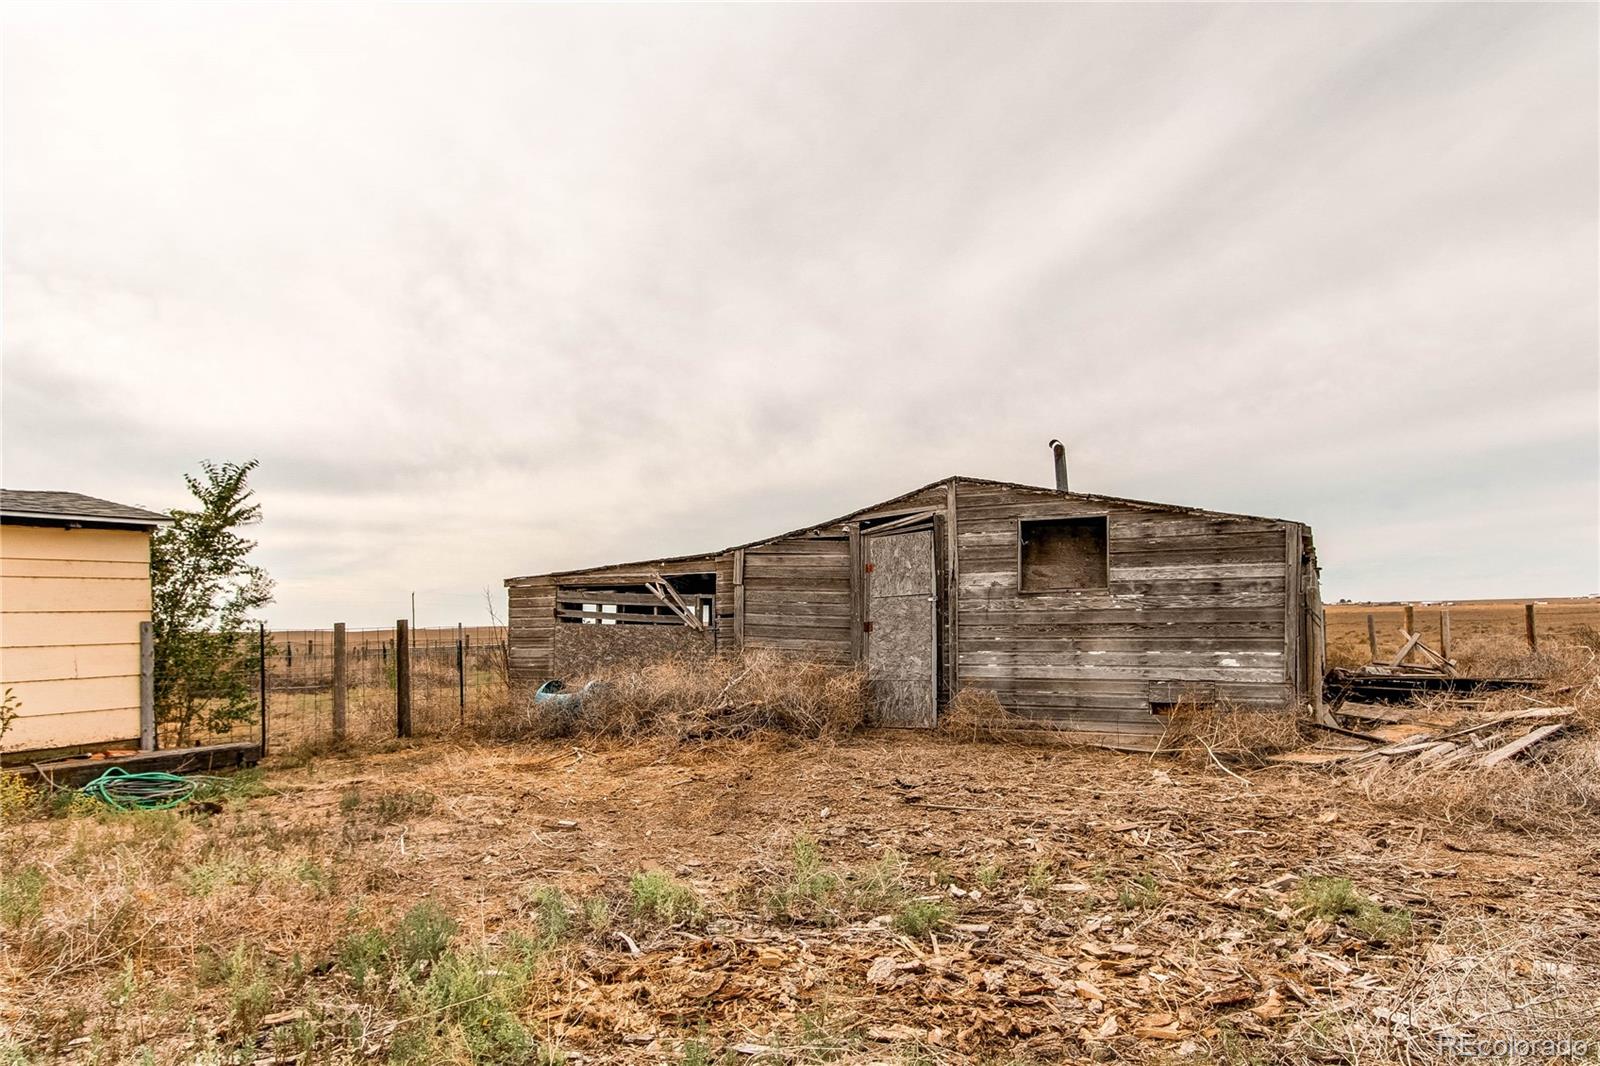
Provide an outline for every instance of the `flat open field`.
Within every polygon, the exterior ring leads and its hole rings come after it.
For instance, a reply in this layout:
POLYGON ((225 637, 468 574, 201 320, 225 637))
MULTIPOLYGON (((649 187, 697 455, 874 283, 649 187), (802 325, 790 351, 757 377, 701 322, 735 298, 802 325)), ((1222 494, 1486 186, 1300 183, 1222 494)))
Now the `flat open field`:
MULTIPOLYGON (((1459 651, 1470 653, 1475 644, 1492 643, 1503 645, 1524 640, 1526 602, 1536 603, 1536 629, 1539 637, 1567 641, 1600 638, 1600 597, 1538 600, 1449 601, 1442 603, 1417 603, 1414 608, 1415 623, 1429 647, 1438 648, 1441 609, 1449 609, 1453 656, 1459 651)), ((1370 661, 1366 621, 1368 613, 1374 616, 1380 656, 1396 654, 1405 641, 1398 634, 1403 626, 1404 605, 1400 603, 1345 603, 1325 605, 1329 665, 1334 666, 1356 666, 1370 661)))
POLYGON ((8 820, 0 846, 0 1030, 5 1061, 129 1062, 1054 1063, 1071 1061, 1300 1062, 1441 1060, 1441 1037, 1529 1032, 1600 1039, 1599 848, 1593 811, 1555 818, 1535 836, 1447 805, 1386 800, 1379 783, 1288 766, 1230 772, 1101 751, 964 743, 925 733, 865 732, 839 742, 727 741, 698 746, 548 741, 483 746, 443 741, 269 766, 186 813, 116 814, 88 811, 8 820))

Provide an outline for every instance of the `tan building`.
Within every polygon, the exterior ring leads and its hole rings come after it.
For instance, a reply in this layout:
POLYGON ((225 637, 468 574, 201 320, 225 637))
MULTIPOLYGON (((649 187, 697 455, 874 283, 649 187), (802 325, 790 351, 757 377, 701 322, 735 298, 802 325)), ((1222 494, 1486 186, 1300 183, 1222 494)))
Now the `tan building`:
POLYGON ((151 740, 149 713, 141 714, 142 703, 149 703, 148 656, 141 655, 141 625, 151 619, 150 538, 155 529, 170 522, 166 515, 73 493, 0 490, 0 687, 13 697, 17 716, 0 741, 0 753, 88 747, 134 747, 151 740))

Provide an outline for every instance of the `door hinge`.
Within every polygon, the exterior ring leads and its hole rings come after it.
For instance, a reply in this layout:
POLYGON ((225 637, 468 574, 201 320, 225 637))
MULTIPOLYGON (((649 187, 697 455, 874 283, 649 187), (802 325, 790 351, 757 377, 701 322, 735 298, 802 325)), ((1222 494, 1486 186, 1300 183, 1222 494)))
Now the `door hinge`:
POLYGON ((873 629, 873 623, 870 621, 866 621, 862 623, 862 631, 865 633, 870 633, 873 629))
POLYGON ((869 562, 864 565, 864 571, 871 574, 874 570, 874 563, 869 562))

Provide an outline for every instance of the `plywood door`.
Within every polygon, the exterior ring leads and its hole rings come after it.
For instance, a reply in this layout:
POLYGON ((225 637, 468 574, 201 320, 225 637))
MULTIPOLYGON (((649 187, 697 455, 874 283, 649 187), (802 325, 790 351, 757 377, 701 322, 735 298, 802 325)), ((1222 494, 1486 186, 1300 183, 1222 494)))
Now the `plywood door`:
POLYGON ((932 531, 916 531, 865 537, 867 642, 866 657, 869 685, 880 722, 887 726, 930 727, 936 725, 936 591, 932 531))

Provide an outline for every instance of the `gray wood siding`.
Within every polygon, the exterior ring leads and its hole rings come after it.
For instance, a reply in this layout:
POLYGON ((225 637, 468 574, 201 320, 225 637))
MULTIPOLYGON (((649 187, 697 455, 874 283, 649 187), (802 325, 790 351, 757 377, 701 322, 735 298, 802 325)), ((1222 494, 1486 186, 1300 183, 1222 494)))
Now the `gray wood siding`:
POLYGON ((552 654, 555 620, 555 581, 549 577, 525 580, 508 588, 508 651, 510 679, 513 685, 538 684, 552 677, 552 654))
POLYGON ((842 536, 825 538, 802 536, 776 540, 744 549, 744 646, 748 649, 769 649, 817 662, 847 664, 852 660, 851 627, 851 587, 848 537, 842 536))
POLYGON ((642 583, 654 579, 657 574, 666 576, 714 572, 717 576, 715 609, 718 616, 716 628, 718 647, 732 647, 732 565, 731 553, 642 565, 634 564, 596 568, 575 573, 517 579, 508 586, 508 645, 511 681, 517 686, 563 676, 564 665, 555 653, 556 604, 558 586, 566 588, 642 583))
POLYGON ((959 684, 991 690, 1012 713, 1044 725, 1136 738, 1161 731, 1161 721, 1151 712, 1151 699, 1168 699, 1188 690, 1244 702, 1278 703, 1290 696, 1286 625, 1291 602, 1286 552, 1286 523, 1258 519, 1214 517, 1103 501, 1066 499, 1046 492, 957 482, 959 684), (1108 588, 1082 591, 1019 592, 1017 519, 1106 514, 1108 520, 1108 588))

